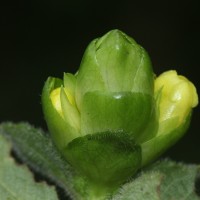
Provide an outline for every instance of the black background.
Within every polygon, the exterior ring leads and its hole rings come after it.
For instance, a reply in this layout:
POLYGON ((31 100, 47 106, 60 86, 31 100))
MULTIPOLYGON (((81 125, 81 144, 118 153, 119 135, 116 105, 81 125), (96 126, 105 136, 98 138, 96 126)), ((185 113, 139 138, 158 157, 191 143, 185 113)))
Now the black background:
MULTIPOLYGON (((5 121, 28 121, 37 127, 46 127, 41 108, 40 99, 41 92, 44 82, 48 76, 62 77, 63 72, 69 72, 74 73, 78 68, 85 48, 91 40, 104 34, 108 31, 116 28, 123 31, 132 37, 148 51, 151 57, 154 67, 154 71, 157 75, 166 70, 172 69, 176 69, 178 73, 187 76, 196 86, 198 91, 200 91, 199 73, 199 60, 200 32, 199 28, 200 24, 200 7, 198 0, 182 1, 162 1, 158 2, 148 1, 94 1, 90 0, 84 1, 78 0, 74 1, 60 0, 37 0, 33 1, 16 1, 14 4, 8 1, 6 4, 0 6, 1 12, 0 38, 1 42, 0 77, 0 122, 5 121)), ((187 134, 172 148, 164 155, 170 157, 175 160, 193 163, 200 163, 200 135, 199 128, 200 110, 198 106, 194 111, 192 122, 187 134)))

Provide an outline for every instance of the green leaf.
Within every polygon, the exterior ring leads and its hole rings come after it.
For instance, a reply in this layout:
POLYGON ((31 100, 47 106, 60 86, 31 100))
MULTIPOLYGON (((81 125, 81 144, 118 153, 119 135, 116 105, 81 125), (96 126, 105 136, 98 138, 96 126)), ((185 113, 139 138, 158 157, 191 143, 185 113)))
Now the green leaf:
POLYGON ((199 200, 200 198, 195 192, 195 180, 198 175, 200 167, 195 165, 185 165, 180 163, 176 163, 168 160, 164 160, 164 161, 156 163, 141 173, 134 179, 130 182, 124 185, 112 199, 113 200, 170 200, 174 199, 175 200, 199 200))
POLYGON ((62 159, 56 149, 48 135, 44 133, 41 129, 37 129, 33 127, 27 123, 20 123, 16 124, 10 123, 4 123, 0 125, 0 133, 6 136, 12 142, 14 150, 23 161, 29 164, 32 168, 55 182, 67 192, 69 196, 73 197, 78 199, 78 195, 74 189, 72 177, 72 170, 67 162, 62 159))
POLYGON ((36 183, 34 180, 33 176, 25 165, 17 165, 14 160, 10 156, 11 146, 1 134, 0 137, 0 189, 0 199, 3 200, 42 200, 58 200, 58 198, 54 187, 46 185, 43 181, 43 183, 36 183))
MULTIPOLYGON (((26 177, 31 177, 34 187, 30 192, 34 200, 38 200, 33 194, 37 194, 38 199, 45 199, 45 195, 42 188, 48 188, 43 184, 34 183, 29 171, 25 166, 19 166, 15 164, 13 160, 9 155, 11 147, 1 136, 2 133, 5 136, 12 142, 14 150, 22 160, 26 162, 33 168, 45 176, 50 178, 65 190, 70 195, 72 199, 97 199, 96 196, 100 195, 98 186, 95 188, 81 176, 77 177, 77 174, 74 174, 72 169, 67 162, 62 159, 49 138, 42 130, 35 128, 26 123, 20 123, 16 124, 8 123, 3 123, 0 127, 0 199, 23 200, 30 200, 27 196, 18 197, 8 196, 2 197, 2 195, 16 195, 21 195, 29 188, 29 182, 27 182, 26 177), (2 186, 2 180, 6 181, 13 180, 9 183, 14 189, 5 190, 5 186, 2 186), (23 181, 23 185, 14 182, 19 179, 23 181), (16 175, 15 170, 20 172, 22 176, 16 175), (35 191, 38 187, 40 191, 35 191)), ((179 200, 199 200, 200 198, 195 192, 195 180, 199 175, 200 167, 195 165, 186 165, 164 160, 166 161, 158 162, 147 168, 130 182, 123 185, 121 189, 118 189, 112 199, 113 200, 170 200, 174 199, 179 200)), ((125 137, 120 136, 120 140, 110 136, 109 143, 106 143, 108 135, 103 136, 98 135, 86 136, 82 139, 74 140, 68 148, 69 157, 77 156, 78 160, 76 164, 80 165, 85 162, 85 169, 89 165, 93 166, 88 173, 94 174, 98 174, 98 168, 103 168, 105 173, 101 172, 99 182, 106 183, 106 188, 110 189, 111 184, 106 181, 106 172, 110 177, 114 176, 115 182, 121 172, 119 172, 115 178, 113 171, 115 171, 120 162, 112 165, 115 158, 108 153, 113 150, 112 145, 116 146, 119 151, 119 155, 115 154, 117 158, 120 158, 120 147, 127 152, 125 159, 122 164, 131 163, 131 160, 137 157, 136 153, 131 155, 129 151, 131 148, 131 141, 126 141, 125 137), (104 144, 101 151, 96 147, 100 146, 100 142, 104 144), (103 162, 105 157, 110 158, 108 162, 103 162), (91 159, 94 163, 89 163, 87 159, 91 159), (79 149, 74 147, 79 146, 79 149), (79 155, 82 153, 83 157, 79 155), (88 140, 90 141, 88 145, 88 140)), ((51 197, 46 197, 49 200, 53 199, 56 194, 52 194, 51 197)), ((128 170, 132 170, 131 168, 127 168, 122 171, 126 174, 128 170)), ((102 199, 111 199, 105 195, 102 199)), ((135 166, 131 165, 132 169, 135 166)), ((54 189, 49 189, 54 192, 54 189)))

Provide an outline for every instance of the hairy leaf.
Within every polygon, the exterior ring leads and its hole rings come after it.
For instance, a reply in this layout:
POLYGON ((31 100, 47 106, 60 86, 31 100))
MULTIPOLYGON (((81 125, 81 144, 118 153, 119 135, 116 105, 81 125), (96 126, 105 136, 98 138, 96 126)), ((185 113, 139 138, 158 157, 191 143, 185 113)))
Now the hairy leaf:
POLYGON ((171 200, 199 200, 200 198, 195 192, 195 179, 198 173, 199 166, 193 165, 186 165, 178 163, 173 162, 168 160, 163 160, 165 161, 155 163, 149 168, 144 171, 138 176, 130 182, 124 185, 113 198, 112 200, 171 200))
MULTIPOLYGON (((17 166, 9 155, 10 147, 1 136, 2 134, 11 141, 14 149, 17 154, 22 160, 30 165, 34 169, 45 176, 50 178, 57 184, 63 188, 70 195, 72 199, 89 199, 90 187, 83 177, 77 177, 77 174, 74 174, 73 170, 68 163, 61 158, 48 135, 41 130, 33 127, 27 123, 20 123, 16 124, 10 123, 3 123, 0 127, 0 199, 22 200, 24 199, 29 200, 29 196, 24 196, 24 194, 27 190, 27 195, 32 196, 37 200, 46 198, 49 200, 57 198, 55 192, 52 188, 48 188, 44 183, 34 183, 33 178, 28 170, 25 166, 17 166), (50 198, 45 196, 49 193, 53 193, 50 198), (30 187, 29 191, 29 185, 35 185, 30 187), (40 186, 40 190, 36 189, 40 186)), ((125 184, 115 192, 115 195, 110 199, 115 200, 186 200, 200 200, 198 179, 200 167, 196 165, 187 165, 173 162, 165 159, 164 161, 158 162, 145 169, 129 182, 125 184)))
POLYGON ((22 165, 17 165, 11 156, 10 157, 11 146, 1 134, 0 136, 0 199, 3 200, 41 200, 58 200, 56 192, 54 187, 50 187, 43 182, 41 183, 36 183, 34 180, 32 175, 26 166, 22 165))
POLYGON ((0 125, 0 133, 6 136, 12 142, 14 150, 20 158, 23 161, 29 164, 29 166, 44 176, 49 178, 65 190, 69 196, 76 198, 77 194, 74 189, 71 170, 69 164, 62 159, 56 149, 48 135, 44 133, 41 129, 37 129, 27 123, 20 123, 16 124, 12 123, 4 123, 0 125))

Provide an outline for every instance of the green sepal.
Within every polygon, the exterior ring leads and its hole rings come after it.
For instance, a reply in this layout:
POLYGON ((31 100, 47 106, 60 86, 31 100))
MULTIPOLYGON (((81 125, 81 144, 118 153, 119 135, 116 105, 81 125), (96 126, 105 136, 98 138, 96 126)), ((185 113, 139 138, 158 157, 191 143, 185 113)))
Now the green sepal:
POLYGON ((162 132, 160 135, 159 130, 156 136, 150 140, 141 144, 142 152, 142 167, 148 164, 157 158, 162 154, 168 149, 176 143, 184 134, 187 130, 189 126, 191 118, 192 112, 189 113, 189 114, 182 123, 181 125, 174 129, 169 129, 169 132, 163 132, 163 130, 161 130, 162 132))
POLYGON ((64 73, 63 79, 64 85, 64 87, 68 89, 70 93, 74 98, 75 95, 75 89, 76 83, 76 79, 75 75, 74 75, 70 73, 64 73))
POLYGON ((81 130, 83 135, 87 134, 91 134, 95 133, 108 131, 115 132, 119 130, 123 131, 127 133, 131 139, 134 139, 137 143, 151 138, 155 135, 155 131, 150 131, 155 128, 152 127, 145 131, 150 119, 157 120, 153 116, 155 111, 151 111, 154 109, 154 99, 149 95, 140 93, 124 92, 117 92, 113 93, 105 92, 97 92, 90 92, 86 93, 83 99, 82 107, 81 124, 81 130), (144 131, 145 135, 142 135, 144 131))
POLYGON ((78 137, 77 132, 74 128, 70 126, 68 122, 60 115, 54 107, 50 98, 50 93, 55 89, 59 87, 63 84, 63 81, 57 78, 49 77, 45 83, 42 93, 42 105, 44 114, 47 124, 49 131, 50 129, 51 136, 53 140, 58 148, 61 152, 63 148, 66 147, 67 143, 72 140, 76 137, 78 137))
POLYGON ((64 116, 66 122, 67 121, 76 131, 76 132, 80 132, 80 115, 78 111, 75 106, 70 103, 68 98, 64 90, 64 87, 62 86, 61 85, 60 98, 62 108, 62 112, 64 116))
POLYGON ((88 181, 92 184, 96 185, 97 188, 110 188, 111 190, 115 189, 135 173, 140 166, 141 162, 141 149, 139 145, 135 145, 135 142, 129 138, 127 134, 121 131, 113 133, 110 132, 98 133, 91 135, 87 135, 83 137, 76 138, 71 142, 68 145, 65 149, 64 155, 66 159, 83 176, 87 177, 88 181))
POLYGON ((77 100, 78 108, 81 109, 81 105, 82 99, 85 93, 89 91, 94 91, 98 90, 102 91, 119 92, 131 91, 132 92, 139 92, 151 95, 153 95, 153 88, 154 80, 152 68, 150 59, 146 51, 130 37, 124 33, 118 30, 112 30, 106 34, 102 37, 94 40, 90 43, 85 52, 83 57, 77 77, 76 100, 77 100))

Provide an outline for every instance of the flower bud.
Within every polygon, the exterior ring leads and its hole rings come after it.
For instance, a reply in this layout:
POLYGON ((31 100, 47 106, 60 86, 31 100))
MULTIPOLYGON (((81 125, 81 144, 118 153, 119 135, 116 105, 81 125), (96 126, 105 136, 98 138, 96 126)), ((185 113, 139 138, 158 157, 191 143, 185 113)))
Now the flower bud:
POLYGON ((55 78, 48 78, 45 84, 42 95, 42 102, 45 118, 53 140, 63 156, 82 176, 87 177, 88 181, 97 188, 101 188, 113 190, 130 177, 140 168, 156 158, 179 139, 186 130, 189 124, 192 108, 198 104, 198 99, 194 85, 182 76, 178 76, 175 71, 166 72, 154 79, 150 58, 144 49, 131 38, 119 30, 114 30, 109 32, 102 37, 94 40, 90 43, 85 52, 78 72, 74 75, 68 73, 64 74, 63 80, 55 78))
POLYGON ((175 143, 186 131, 189 125, 191 114, 192 108, 196 107, 198 103, 198 98, 195 86, 188 79, 183 76, 177 75, 177 73, 174 69, 163 73, 155 79, 155 95, 157 99, 158 110, 159 114, 159 126, 158 131, 155 137, 145 143, 142 144, 143 156, 143 165, 145 165, 149 162, 157 157, 163 152, 175 143))
POLYGON ((80 68, 77 75, 77 80, 75 92, 75 95, 77 106, 81 114, 81 133, 84 135, 107 131, 115 132, 119 130, 123 130, 129 134, 131 138, 137 141, 149 138, 153 136, 154 132, 150 130, 147 134, 143 134, 151 117, 154 113, 154 108, 152 108, 154 103, 153 90, 154 78, 150 59, 146 51, 131 38, 117 29, 109 32, 102 37, 91 42, 87 48, 83 57, 80 68))
POLYGON ((81 63, 77 78, 76 99, 79 110, 81 110, 81 103, 85 93, 94 91, 113 92, 137 92, 150 95, 153 95, 153 73, 150 59, 146 51, 131 38, 122 32, 118 30, 112 30, 106 34, 102 37, 94 40, 90 43, 85 52, 81 63))
MULTIPOLYGON (((183 76, 177 75, 177 72, 173 70, 165 72, 155 79, 155 93, 156 93, 160 92, 159 107, 160 116, 159 118, 160 126, 160 130, 164 128, 163 127, 167 128, 166 124, 170 123, 168 129, 170 128, 175 129, 173 128, 175 127, 171 126, 171 122, 174 123, 174 126, 179 126, 185 119, 186 118, 193 107, 197 106, 198 102, 198 98, 195 87, 188 79, 183 76), (174 122, 171 121, 172 118, 174 122)), ((170 130, 161 130, 165 132, 170 130)))
POLYGON ((48 127, 51 133, 51 136, 58 149, 61 151, 65 148, 68 142, 80 136, 80 131, 79 133, 80 126, 80 122, 79 124, 80 117, 78 111, 73 103, 74 103, 73 97, 68 93, 66 94, 67 90, 63 89, 63 81, 59 79, 50 77, 47 80, 43 89, 42 96, 42 102, 43 110, 48 127))

